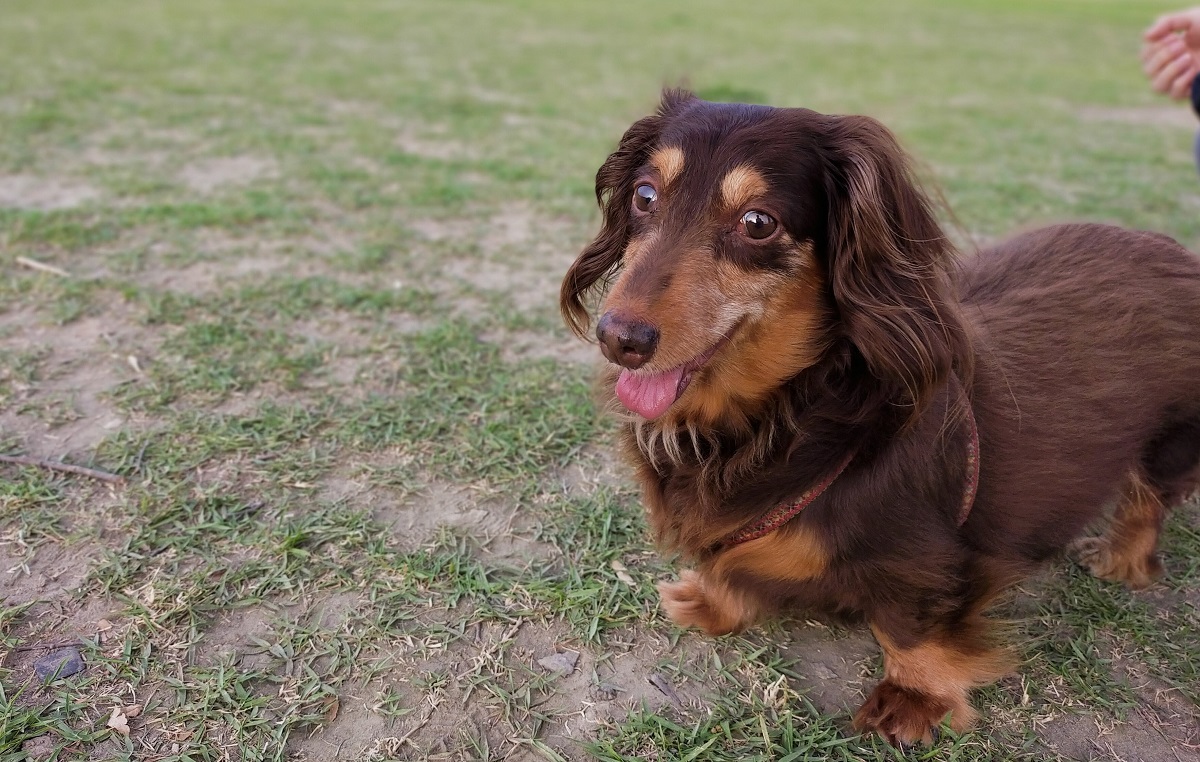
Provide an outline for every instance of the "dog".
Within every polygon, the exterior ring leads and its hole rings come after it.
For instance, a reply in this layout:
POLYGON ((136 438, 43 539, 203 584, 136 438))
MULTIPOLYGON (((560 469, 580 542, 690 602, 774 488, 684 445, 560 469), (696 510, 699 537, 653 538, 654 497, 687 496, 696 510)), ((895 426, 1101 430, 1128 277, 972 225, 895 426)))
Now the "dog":
POLYGON ((866 620, 883 651, 883 677, 854 716, 854 727, 896 744, 931 743, 942 723, 961 733, 978 719, 968 693, 1013 671, 1015 656, 985 611, 1004 590, 1071 547, 1096 576, 1143 588, 1163 573, 1155 549, 1164 514, 1200 483, 1200 259, 1165 236, 1095 224, 1060 225, 1029 232, 962 258, 947 238, 897 139, 874 118, 700 100, 686 91, 667 90, 657 112, 632 124, 595 176, 602 229, 571 265, 561 286, 561 311, 574 333, 586 338, 597 298, 596 338, 609 365, 600 385, 622 415, 619 440, 638 482, 658 546, 690 562, 677 580, 659 585, 664 610, 675 623, 717 635, 740 631, 774 614, 804 608, 866 620), (1116 502, 1104 535, 1083 534, 1116 502))

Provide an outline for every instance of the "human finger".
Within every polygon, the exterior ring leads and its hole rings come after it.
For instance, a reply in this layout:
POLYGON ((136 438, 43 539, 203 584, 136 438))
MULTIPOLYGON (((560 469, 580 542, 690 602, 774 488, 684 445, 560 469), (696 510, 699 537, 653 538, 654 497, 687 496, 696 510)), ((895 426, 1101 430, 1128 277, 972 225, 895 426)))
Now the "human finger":
POLYGON ((1143 46, 1140 56, 1143 62, 1143 69, 1146 74, 1151 77, 1170 61, 1187 52, 1187 48, 1175 37, 1167 41, 1159 43, 1151 43, 1143 46))
POLYGON ((1175 79, 1182 75, 1194 65, 1194 58, 1188 54, 1176 57, 1161 68, 1154 74, 1151 84, 1154 90, 1161 93, 1168 93, 1175 79))
POLYGON ((1144 31, 1143 38, 1149 42, 1160 41, 1175 32, 1188 30, 1191 26, 1192 18, 1187 12, 1179 12, 1165 15, 1160 17, 1149 27, 1144 31))
POLYGON ((1155 57, 1143 65, 1144 74, 1153 82, 1160 79, 1166 72, 1168 77, 1173 76, 1174 71, 1194 57, 1185 49, 1180 49, 1169 54, 1160 55, 1155 57))
POLYGON ((1173 80, 1169 88, 1169 94, 1172 98, 1179 99, 1183 99, 1189 96, 1192 88, 1192 84, 1198 72, 1198 67, 1194 61, 1190 65, 1173 80))

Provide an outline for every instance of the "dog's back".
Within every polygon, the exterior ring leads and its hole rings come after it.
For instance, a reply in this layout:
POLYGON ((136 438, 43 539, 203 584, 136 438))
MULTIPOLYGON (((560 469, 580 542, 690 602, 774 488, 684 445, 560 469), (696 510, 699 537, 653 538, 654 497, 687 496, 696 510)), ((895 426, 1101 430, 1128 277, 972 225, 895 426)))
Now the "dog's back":
POLYGON ((1021 235, 982 252, 963 266, 960 287, 966 320, 975 332, 977 352, 973 400, 980 427, 983 470, 974 529, 982 542, 1018 543, 1023 556, 1038 560, 1064 547, 1096 515, 1099 507, 1133 485, 1151 488, 1166 506, 1194 487, 1200 451, 1200 259, 1165 236, 1100 225, 1062 225, 1021 235))

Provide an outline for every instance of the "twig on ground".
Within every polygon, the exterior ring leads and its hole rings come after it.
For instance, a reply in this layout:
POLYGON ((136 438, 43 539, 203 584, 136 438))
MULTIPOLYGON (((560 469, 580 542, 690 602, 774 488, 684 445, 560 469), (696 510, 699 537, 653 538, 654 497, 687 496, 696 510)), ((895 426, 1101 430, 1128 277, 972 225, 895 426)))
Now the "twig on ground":
POLYGON ((134 461, 133 470, 136 473, 142 473, 142 466, 145 453, 150 443, 148 438, 140 447, 134 461))
POLYGON ((56 275, 62 277, 70 277, 70 273, 56 266, 48 264, 22 256, 18 256, 14 259, 16 263, 31 269, 56 275))
POLYGON ((425 726, 430 720, 437 708, 437 702, 430 705, 421 720, 400 737, 396 738, 387 739, 389 749, 394 746, 396 754, 407 743, 412 745, 417 748, 415 743, 410 739, 414 734, 425 726))
POLYGON ((663 674, 655 672, 648 676, 648 681, 666 697, 676 709, 683 710, 683 703, 669 680, 663 674))
POLYGON ((6 463, 43 468, 91 478, 111 483, 124 483, 124 477, 100 470, 60 462, 21 456, 0 455, 0 463, 6 463))
POLYGON ((77 638, 69 640, 51 643, 41 643, 15 646, 11 650, 14 652, 24 652, 40 650, 46 650, 51 651, 74 646, 81 646, 85 643, 77 638))

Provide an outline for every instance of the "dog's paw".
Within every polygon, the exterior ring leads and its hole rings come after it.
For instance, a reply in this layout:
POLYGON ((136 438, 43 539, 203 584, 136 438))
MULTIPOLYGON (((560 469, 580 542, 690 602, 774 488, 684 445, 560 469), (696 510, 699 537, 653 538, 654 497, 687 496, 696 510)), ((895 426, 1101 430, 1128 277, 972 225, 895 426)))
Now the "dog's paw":
POLYGON ((725 635, 736 630, 736 623, 715 606, 704 588, 700 574, 694 570, 684 570, 677 582, 660 582, 658 586, 664 609, 671 620, 680 627, 696 627, 713 636, 725 635))
POLYGON ((1141 554, 1130 552, 1123 552, 1113 544, 1109 538, 1101 536, 1083 538, 1074 542, 1070 549, 1077 562, 1097 578, 1117 582, 1122 582, 1134 589, 1146 588, 1164 574, 1162 564, 1156 554, 1141 554))
POLYGON ((854 717, 854 727, 861 732, 878 734, 890 744, 903 748, 919 743, 931 745, 938 739, 940 726, 949 714, 950 728, 958 733, 968 729, 975 720, 975 713, 965 701, 951 701, 897 685, 889 680, 883 680, 873 691, 854 717))

